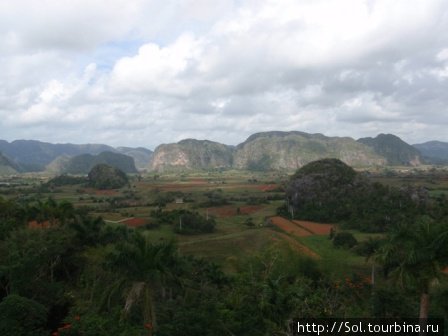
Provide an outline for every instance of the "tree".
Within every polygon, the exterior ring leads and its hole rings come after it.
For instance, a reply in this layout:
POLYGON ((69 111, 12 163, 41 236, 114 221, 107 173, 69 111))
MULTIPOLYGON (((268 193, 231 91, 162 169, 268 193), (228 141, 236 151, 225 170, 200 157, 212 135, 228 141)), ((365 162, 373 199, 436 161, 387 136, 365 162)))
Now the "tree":
POLYGON ((382 239, 369 237, 368 239, 358 244, 356 248, 356 252, 361 255, 365 257, 366 262, 371 262, 371 282, 372 286, 374 286, 375 280, 375 266, 376 264, 375 257, 383 241, 382 239))
POLYGON ((112 189, 121 188, 129 184, 128 176, 122 171, 114 167, 109 166, 105 164, 98 164, 91 169, 88 175, 88 182, 91 187, 101 189, 112 189))
POLYGON ((110 268, 115 271, 120 270, 126 275, 126 281, 124 315, 127 316, 133 307, 140 303, 143 316, 143 322, 150 336, 157 330, 157 324, 155 300, 155 296, 157 291, 170 275, 170 270, 175 269, 178 262, 176 247, 173 243, 163 243, 155 245, 150 243, 148 239, 141 235, 136 233, 130 241, 118 245, 115 252, 111 253, 108 258, 110 268))
POLYGON ((420 318, 428 318, 430 299, 430 288, 440 279, 444 276, 442 271, 448 264, 448 225, 445 223, 436 223, 425 217, 420 219, 416 224, 410 225, 399 224, 390 233, 385 243, 379 250, 375 259, 382 263, 385 269, 386 273, 390 274, 393 278, 400 286, 417 289, 420 296, 420 318))
POLYGON ((48 335, 48 331, 45 331, 45 325, 47 321, 47 311, 45 307, 39 303, 35 301, 15 294, 11 294, 2 301, 0 303, 0 334, 8 336, 19 335, 29 336, 42 335, 48 335))

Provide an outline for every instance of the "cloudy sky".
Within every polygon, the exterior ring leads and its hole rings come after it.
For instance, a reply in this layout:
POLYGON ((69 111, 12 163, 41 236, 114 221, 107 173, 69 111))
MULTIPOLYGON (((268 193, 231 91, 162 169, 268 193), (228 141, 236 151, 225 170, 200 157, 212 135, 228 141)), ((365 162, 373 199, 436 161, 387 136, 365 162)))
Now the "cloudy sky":
POLYGON ((174 142, 186 138, 208 139, 236 145, 255 132, 274 130, 294 130, 355 138, 393 132, 412 144, 434 139, 448 142, 448 0, 116 0, 1 0, 0 7, 0 140, 35 139, 49 142, 102 143, 113 145, 145 146, 152 149, 160 143, 174 142))

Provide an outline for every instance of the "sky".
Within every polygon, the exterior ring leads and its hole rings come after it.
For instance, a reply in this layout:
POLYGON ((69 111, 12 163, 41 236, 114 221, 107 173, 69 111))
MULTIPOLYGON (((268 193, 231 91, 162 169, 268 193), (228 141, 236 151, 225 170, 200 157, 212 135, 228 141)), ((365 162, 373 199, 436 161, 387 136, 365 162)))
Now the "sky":
POLYGON ((103 143, 115 146, 141 146, 153 149, 159 144, 175 142, 186 138, 207 139, 233 145, 240 143, 253 133, 274 130, 288 131, 292 130, 336 136, 363 137, 392 132, 411 144, 433 140, 448 141, 448 0, 115 0, 1 0, 0 8, 0 140, 33 139, 55 143, 103 143))

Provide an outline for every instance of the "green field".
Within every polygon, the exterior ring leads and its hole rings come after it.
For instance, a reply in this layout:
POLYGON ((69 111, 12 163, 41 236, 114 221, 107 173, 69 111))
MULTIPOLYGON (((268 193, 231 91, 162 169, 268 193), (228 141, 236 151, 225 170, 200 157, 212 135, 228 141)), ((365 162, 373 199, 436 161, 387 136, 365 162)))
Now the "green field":
MULTIPOLYGON (((321 268, 330 274, 341 276, 358 272, 363 273, 368 272, 369 266, 364 259, 349 250, 335 249, 327 236, 314 235, 307 237, 296 237, 285 231, 281 236, 279 228, 266 226, 266 219, 276 214, 276 209, 283 204, 284 193, 282 189, 289 177, 285 173, 271 172, 254 172, 230 170, 224 171, 168 173, 164 174, 148 174, 140 176, 132 176, 129 186, 118 190, 104 191, 77 185, 48 188, 45 184, 51 176, 32 175, 17 177, 0 186, 0 192, 6 198, 43 200, 50 197, 58 201, 69 201, 79 208, 84 208, 92 215, 102 217, 109 226, 127 225, 121 221, 131 218, 141 218, 152 224, 151 212, 161 209, 167 211, 183 209, 194 211, 205 217, 210 216, 216 220, 215 232, 196 235, 182 235, 174 233, 171 225, 163 224, 156 228, 137 227, 152 241, 175 240, 182 254, 192 254, 218 263, 231 270, 235 262, 249 255, 255 255, 271 248, 279 249, 290 248, 291 238, 320 256, 317 261, 321 268), (253 225, 249 227, 246 223, 249 219, 253 225)), ((431 196, 446 194, 448 190, 448 175, 444 170, 428 169, 421 171, 402 169, 369 175, 373 181, 394 186, 407 185, 426 187, 431 196)), ((358 242, 380 235, 363 233, 351 230, 358 242)))

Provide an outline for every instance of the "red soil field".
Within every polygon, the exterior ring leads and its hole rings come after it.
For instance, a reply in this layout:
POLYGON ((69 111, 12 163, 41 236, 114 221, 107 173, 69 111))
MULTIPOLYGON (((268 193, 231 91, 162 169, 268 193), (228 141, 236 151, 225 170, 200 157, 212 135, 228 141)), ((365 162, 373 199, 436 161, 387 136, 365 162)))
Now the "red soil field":
POLYGON ((291 221, 281 217, 275 216, 276 217, 271 217, 270 219, 273 224, 281 229, 286 232, 294 235, 299 237, 303 237, 312 235, 312 233, 306 230, 295 223, 291 221))
POLYGON ((307 221, 295 220, 293 222, 317 235, 329 235, 331 230, 334 226, 331 224, 326 224, 307 221))
POLYGON ((122 223, 130 227, 139 227, 144 225, 149 223, 148 222, 146 219, 140 218, 130 218, 119 222, 122 223))
MULTIPOLYGON (((224 217, 230 217, 238 215, 237 210, 238 206, 224 206, 222 207, 208 208, 209 214, 215 215, 215 216, 223 218, 224 217)), ((254 213, 262 209, 264 207, 260 205, 250 205, 248 206, 240 206, 240 215, 249 215, 254 213)))
POLYGON ((265 192, 268 191, 274 190, 274 189, 278 188, 278 186, 274 184, 264 184, 266 185, 261 185, 257 186, 257 190, 258 189, 265 192))

